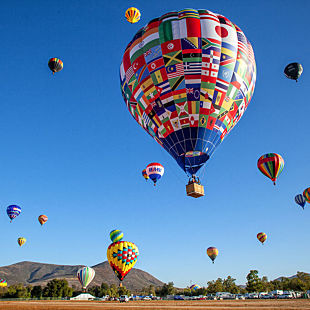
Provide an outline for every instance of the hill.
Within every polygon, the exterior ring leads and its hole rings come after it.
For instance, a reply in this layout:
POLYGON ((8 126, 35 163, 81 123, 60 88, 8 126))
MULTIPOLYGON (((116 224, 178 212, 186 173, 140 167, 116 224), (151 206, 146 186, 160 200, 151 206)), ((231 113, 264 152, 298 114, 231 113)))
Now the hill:
MULTIPOLYGON (((73 285, 79 288, 80 284, 77 279, 76 274, 78 269, 84 265, 60 265, 40 263, 36 262, 25 261, 10 265, 1 267, 0 268, 0 278, 5 278, 9 285, 20 283, 34 285, 46 285, 46 283, 53 279, 66 279, 69 283, 69 285, 73 285)), ((129 274, 128 274, 123 282, 124 286, 133 291, 139 290, 150 285, 158 286, 162 286, 164 282, 162 282, 143 270, 133 268, 129 274)), ((113 283, 118 285, 119 282, 107 261, 92 266, 96 273, 95 277, 90 286, 95 285, 101 285, 102 282, 108 283, 109 285, 113 283)))
MULTIPOLYGON (((286 277, 282 276, 275 279, 274 281, 281 281, 286 278, 289 279, 293 279, 297 277, 297 274, 292 276, 286 277)), ((310 276, 310 273, 306 273, 304 274, 310 276)))

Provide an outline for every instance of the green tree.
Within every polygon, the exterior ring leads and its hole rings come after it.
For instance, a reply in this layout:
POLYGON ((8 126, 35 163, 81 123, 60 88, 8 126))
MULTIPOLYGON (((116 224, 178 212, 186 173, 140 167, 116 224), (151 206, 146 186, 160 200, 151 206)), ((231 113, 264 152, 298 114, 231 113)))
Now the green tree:
POLYGON ((41 286, 40 285, 38 286, 34 286, 31 292, 31 298, 41 298, 43 293, 43 290, 41 286))
POLYGON ((50 281, 49 281, 43 291, 43 296, 46 297, 71 297, 73 293, 73 289, 70 287, 69 286, 67 280, 63 279, 54 279, 50 281))
POLYGON ((212 281, 207 282, 207 291, 209 294, 213 294, 217 292, 221 292, 225 291, 223 289, 223 280, 220 278, 219 277, 216 281, 212 280, 212 281))
POLYGON ((259 292, 263 291, 263 286, 262 281, 259 277, 258 275, 258 271, 256 270, 250 270, 250 272, 247 276, 247 283, 246 288, 248 292, 259 292))
POLYGON ((4 296, 7 298, 30 298, 31 294, 29 290, 22 284, 19 284, 15 285, 9 286, 7 292, 4 296))
POLYGON ((156 295, 162 296, 173 295, 175 293, 176 289, 174 287, 174 283, 172 282, 167 283, 169 284, 164 284, 161 288, 157 288, 156 293, 156 295))

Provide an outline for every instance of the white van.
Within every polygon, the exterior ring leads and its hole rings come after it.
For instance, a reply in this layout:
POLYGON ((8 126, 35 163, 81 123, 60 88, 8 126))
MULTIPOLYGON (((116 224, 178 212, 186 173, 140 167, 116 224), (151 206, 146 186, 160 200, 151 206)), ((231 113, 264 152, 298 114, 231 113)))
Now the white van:
POLYGON ((129 299, 127 295, 121 295, 119 299, 120 302, 129 302, 129 299))

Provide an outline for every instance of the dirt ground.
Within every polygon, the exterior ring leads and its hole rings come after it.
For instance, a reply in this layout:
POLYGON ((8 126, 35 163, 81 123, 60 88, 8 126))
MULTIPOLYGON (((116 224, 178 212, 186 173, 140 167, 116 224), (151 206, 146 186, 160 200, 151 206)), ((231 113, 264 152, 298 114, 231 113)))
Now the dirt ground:
POLYGON ((265 310, 286 309, 310 309, 310 300, 304 299, 298 300, 234 300, 210 301, 212 300, 200 301, 137 301, 125 303, 113 302, 87 301, 0 301, 0 310, 86 310, 90 309, 99 310, 115 310, 119 309, 132 310, 193 310, 199 310, 208 309, 223 310, 236 309, 240 310, 245 309, 261 309, 265 310))

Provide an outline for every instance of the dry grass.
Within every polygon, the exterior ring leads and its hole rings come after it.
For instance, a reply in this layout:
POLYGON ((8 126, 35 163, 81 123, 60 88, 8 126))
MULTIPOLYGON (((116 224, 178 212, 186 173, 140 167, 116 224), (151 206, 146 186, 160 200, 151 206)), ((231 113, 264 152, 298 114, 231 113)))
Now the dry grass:
POLYGON ((119 309, 138 310, 196 310, 210 309, 221 310, 239 309, 238 310, 246 309, 250 310, 255 309, 271 310, 286 309, 310 309, 310 300, 304 299, 299 300, 252 300, 210 301, 138 301, 126 303, 91 301, 0 301, 0 310, 86 310, 90 309, 99 310, 115 310, 119 309))

